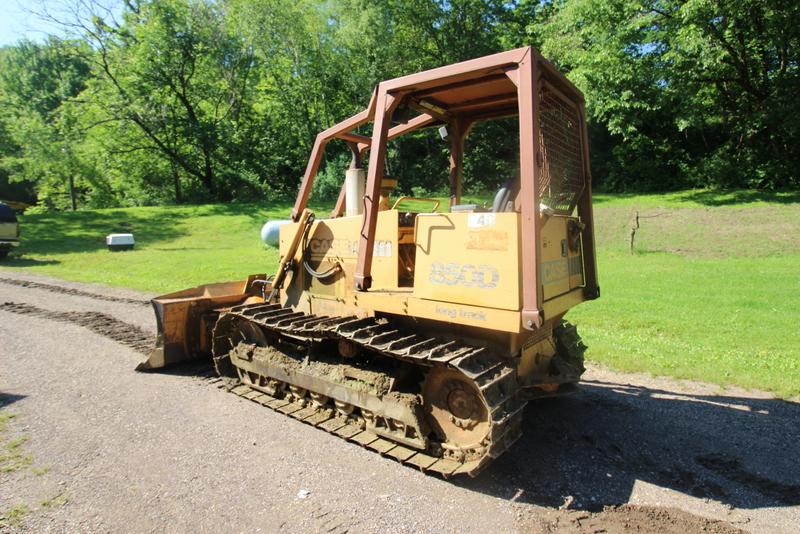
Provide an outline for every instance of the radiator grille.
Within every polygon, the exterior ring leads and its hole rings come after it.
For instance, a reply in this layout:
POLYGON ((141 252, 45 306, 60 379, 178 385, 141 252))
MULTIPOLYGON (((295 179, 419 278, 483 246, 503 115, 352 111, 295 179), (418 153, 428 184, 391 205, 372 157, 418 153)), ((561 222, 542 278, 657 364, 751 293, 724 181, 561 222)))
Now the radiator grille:
POLYGON ((577 110, 562 99, 545 85, 540 93, 539 118, 540 116, 539 145, 541 157, 540 163, 539 192, 540 202, 562 214, 571 214, 584 185, 584 174, 582 162, 582 155, 580 121, 577 110))

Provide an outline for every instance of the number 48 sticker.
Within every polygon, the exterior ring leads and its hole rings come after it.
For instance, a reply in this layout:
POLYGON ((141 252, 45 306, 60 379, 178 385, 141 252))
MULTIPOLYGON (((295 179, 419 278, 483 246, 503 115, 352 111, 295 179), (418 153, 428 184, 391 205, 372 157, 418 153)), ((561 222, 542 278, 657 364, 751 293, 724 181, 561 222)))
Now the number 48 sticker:
POLYGON ((468 215, 468 227, 472 228, 476 228, 489 227, 495 226, 495 214, 491 213, 472 213, 468 215))

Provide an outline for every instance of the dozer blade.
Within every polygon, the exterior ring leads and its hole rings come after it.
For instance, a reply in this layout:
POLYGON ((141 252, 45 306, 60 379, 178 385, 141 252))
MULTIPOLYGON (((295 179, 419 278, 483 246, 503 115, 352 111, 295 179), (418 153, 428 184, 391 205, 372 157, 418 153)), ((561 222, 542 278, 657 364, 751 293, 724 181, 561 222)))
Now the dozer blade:
POLYGON ((194 359, 211 357, 211 333, 220 311, 240 304, 262 302, 265 295, 270 293, 271 285, 265 281, 266 275, 250 275, 247 280, 241 281, 207 284, 160 296, 151 300, 157 320, 157 336, 156 345, 145 360, 135 368, 139 371, 158 369, 175 363, 194 359))

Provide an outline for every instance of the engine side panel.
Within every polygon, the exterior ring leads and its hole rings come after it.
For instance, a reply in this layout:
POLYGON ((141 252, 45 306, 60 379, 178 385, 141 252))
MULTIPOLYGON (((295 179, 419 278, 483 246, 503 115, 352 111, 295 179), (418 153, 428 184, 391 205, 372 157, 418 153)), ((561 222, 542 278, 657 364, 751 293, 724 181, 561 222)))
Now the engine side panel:
POLYGON ((415 234, 416 256, 414 296, 423 299, 482 307, 515 310, 520 308, 519 231, 519 215, 515 213, 442 213, 417 216, 415 234))

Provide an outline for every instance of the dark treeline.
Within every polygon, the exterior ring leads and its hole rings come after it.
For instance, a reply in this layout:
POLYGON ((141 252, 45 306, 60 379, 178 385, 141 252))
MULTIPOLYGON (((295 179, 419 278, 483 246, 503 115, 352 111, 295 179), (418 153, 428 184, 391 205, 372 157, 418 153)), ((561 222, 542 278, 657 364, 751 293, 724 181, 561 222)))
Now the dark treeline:
MULTIPOLYGON (((74 0, 74 17, 62 22, 66 36, 0 48, 0 197, 37 201, 42 209, 258 199, 295 193, 316 133, 362 109, 380 80, 533 43, 586 93, 595 181, 598 188, 619 191, 665 190, 688 187, 790 188, 800 186, 800 4, 795 0, 199 0, 126 0, 121 10, 107 11, 87 0, 74 0)), ((393 141, 387 160, 390 173, 399 178, 403 192, 442 192, 446 182, 447 144, 430 131, 393 141)), ((507 179, 514 161, 514 122, 500 121, 476 128, 469 139, 464 182, 472 191, 488 191, 507 179)), ((349 157, 345 146, 330 149, 314 194, 327 198, 336 193, 349 157)))

